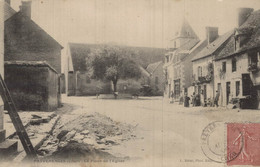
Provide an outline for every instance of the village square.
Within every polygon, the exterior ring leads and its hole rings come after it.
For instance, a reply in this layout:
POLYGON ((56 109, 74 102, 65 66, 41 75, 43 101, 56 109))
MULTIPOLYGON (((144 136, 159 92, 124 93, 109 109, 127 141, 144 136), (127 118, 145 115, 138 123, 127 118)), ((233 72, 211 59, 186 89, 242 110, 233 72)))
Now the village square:
MULTIPOLYGON (((144 24, 146 16, 142 9, 136 8, 136 12, 131 11, 138 4, 144 5, 149 2, 138 3, 126 1, 119 11, 114 10, 119 3, 88 0, 86 8, 80 6, 84 3, 79 0, 75 3, 64 1, 0 0, 0 105, 0 165, 12 165, 19 166, 30 163, 40 166, 50 165, 61 166, 79 165, 84 166, 155 166, 195 166, 260 165, 260 134, 256 133, 260 117, 260 11, 255 0, 248 4, 242 3, 230 9, 229 17, 206 23, 199 30, 192 17, 187 15, 188 12, 203 10, 193 7, 206 1, 200 0, 197 4, 188 0, 184 2, 168 2, 159 9, 164 13, 167 5, 174 4, 172 9, 184 8, 187 12, 179 17, 179 23, 170 23, 168 15, 157 20, 169 23, 159 28, 156 21, 157 15, 149 16, 149 26, 144 24), (159 33, 169 37, 160 36, 163 40, 158 45, 155 29, 160 29, 159 33), (143 17, 136 27, 127 23, 139 17, 143 17), (83 20, 90 22, 81 29, 78 25, 83 20), (93 38, 95 42, 84 42, 83 37, 93 38), (55 9, 62 4, 65 10, 60 13, 55 9), (116 26, 107 21, 107 17, 113 21, 119 22, 116 26), (147 46, 137 43, 146 39, 147 46), (47 14, 41 22, 41 12, 47 14), (140 31, 141 27, 147 27, 148 30, 140 31), (118 42, 111 39, 118 35, 118 42), (69 19, 68 23, 62 22, 65 18, 69 19), (126 15, 119 17, 120 11, 126 15), (142 34, 150 34, 148 39, 142 34), (53 32, 48 29, 48 23, 53 32), (58 24, 60 29, 54 29, 58 24)), ((229 3, 233 0, 210 0, 209 5, 216 4, 215 10, 224 10, 221 3, 229 3)), ((150 7, 156 10, 160 2, 154 2, 150 7)), ((205 10, 212 16, 219 14, 205 10)), ((146 12, 151 9, 147 7, 146 12)))

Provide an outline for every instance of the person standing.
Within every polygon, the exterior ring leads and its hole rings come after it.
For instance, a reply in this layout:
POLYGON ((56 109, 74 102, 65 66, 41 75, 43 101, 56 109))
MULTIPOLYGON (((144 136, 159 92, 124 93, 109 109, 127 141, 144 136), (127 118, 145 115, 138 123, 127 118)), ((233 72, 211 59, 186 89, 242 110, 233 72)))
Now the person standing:
POLYGON ((189 107, 189 103, 190 97, 187 96, 187 93, 185 93, 184 102, 184 107, 189 107))
POLYGON ((219 95, 220 97, 219 91, 216 91, 216 95, 215 98, 214 103, 216 106, 217 108, 219 105, 218 103, 219 99, 219 95))
POLYGON ((174 91, 171 91, 171 99, 170 103, 174 103, 174 91))
POLYGON ((196 101, 196 99, 195 101, 196 97, 195 92, 193 92, 192 99, 192 105, 193 107, 197 105, 195 105, 196 101))

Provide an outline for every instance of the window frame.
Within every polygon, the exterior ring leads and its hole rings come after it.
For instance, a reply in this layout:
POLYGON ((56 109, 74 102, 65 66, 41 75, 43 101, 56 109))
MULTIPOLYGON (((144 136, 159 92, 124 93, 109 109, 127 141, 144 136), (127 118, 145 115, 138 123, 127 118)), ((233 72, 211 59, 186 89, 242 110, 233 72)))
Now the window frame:
POLYGON ((232 58, 232 63, 231 61, 232 66, 231 70, 233 71, 231 72, 236 72, 237 70, 237 60, 234 58, 232 58))
POLYGON ((225 61, 223 62, 222 63, 222 72, 226 72, 226 61, 225 61))

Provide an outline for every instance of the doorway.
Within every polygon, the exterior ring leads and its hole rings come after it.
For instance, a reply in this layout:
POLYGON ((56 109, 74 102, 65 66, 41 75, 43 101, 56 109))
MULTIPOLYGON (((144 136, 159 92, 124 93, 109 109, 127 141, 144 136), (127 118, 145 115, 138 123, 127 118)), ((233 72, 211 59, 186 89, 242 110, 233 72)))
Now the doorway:
POLYGON ((204 101, 205 103, 207 100, 207 85, 204 85, 203 91, 204 101))
POLYGON ((228 105, 230 98, 229 100, 230 92, 230 82, 226 82, 226 105, 228 105))

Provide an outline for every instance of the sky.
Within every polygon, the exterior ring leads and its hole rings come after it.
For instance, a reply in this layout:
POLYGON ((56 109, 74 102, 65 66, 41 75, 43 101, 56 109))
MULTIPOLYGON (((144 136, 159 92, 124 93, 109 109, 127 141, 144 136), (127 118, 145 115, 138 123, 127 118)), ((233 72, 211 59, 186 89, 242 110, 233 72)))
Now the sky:
MULTIPOLYGON (((124 45, 166 48, 168 42, 178 30, 184 18, 188 21, 201 40, 205 39, 205 26, 214 26, 219 27, 219 34, 222 34, 236 27, 237 23, 236 15, 236 9, 240 7, 250 7, 256 10, 260 8, 260 0, 32 0, 32 19, 40 26, 63 46, 66 48, 68 42, 85 43, 111 43, 124 45)), ((11 6, 17 11, 19 10, 20 0, 11 0, 11 6)))

